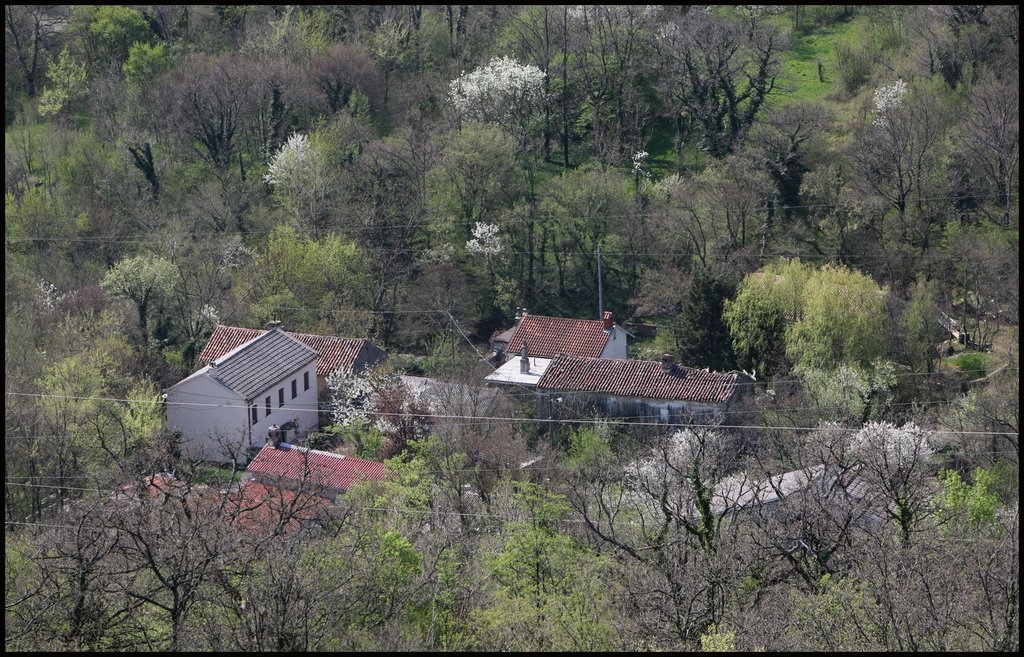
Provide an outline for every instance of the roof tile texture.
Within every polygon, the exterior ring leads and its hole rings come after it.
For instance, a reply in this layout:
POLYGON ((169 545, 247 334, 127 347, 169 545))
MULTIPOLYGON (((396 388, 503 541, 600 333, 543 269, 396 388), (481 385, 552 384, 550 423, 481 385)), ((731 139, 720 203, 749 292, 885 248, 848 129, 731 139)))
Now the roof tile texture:
POLYGON ((301 484, 310 489, 322 488, 344 492, 354 484, 363 481, 382 481, 388 476, 384 463, 298 447, 286 443, 275 447, 266 444, 248 466, 247 471, 264 483, 278 483, 301 484))
POLYGON ((604 330, 603 321, 568 318, 560 318, 528 314, 523 316, 507 346, 506 352, 510 355, 520 353, 524 339, 527 344, 528 354, 532 356, 550 358, 559 353, 582 357, 600 357, 606 347, 610 334, 604 330))
POLYGON ((265 334, 222 356, 212 364, 210 374, 246 399, 251 399, 312 361, 317 357, 317 352, 278 329, 265 334))
MULTIPOLYGON (((361 364, 360 356, 372 366, 386 354, 367 340, 286 332, 289 335, 316 351, 319 357, 316 375, 323 378, 340 368, 351 371, 361 364)), ((204 365, 219 358, 233 349, 266 333, 266 330, 219 325, 214 330, 199 357, 199 362, 204 365)))
POLYGON ((736 373, 721 373, 688 368, 676 365, 666 374, 660 362, 654 361, 589 358, 580 358, 559 353, 550 363, 543 377, 538 381, 537 389, 593 392, 620 396, 685 401, 716 404, 730 401, 739 378, 736 373))

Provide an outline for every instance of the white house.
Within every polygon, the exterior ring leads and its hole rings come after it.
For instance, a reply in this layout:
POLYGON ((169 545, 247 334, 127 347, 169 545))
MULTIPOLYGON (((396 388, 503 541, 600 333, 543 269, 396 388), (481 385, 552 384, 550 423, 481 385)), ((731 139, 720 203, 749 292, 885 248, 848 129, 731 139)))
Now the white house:
POLYGON ((165 391, 166 412, 169 428, 180 435, 183 448, 211 461, 245 461, 246 450, 266 444, 270 427, 284 429, 283 438, 301 437, 317 428, 317 352, 277 327, 235 348, 165 391))

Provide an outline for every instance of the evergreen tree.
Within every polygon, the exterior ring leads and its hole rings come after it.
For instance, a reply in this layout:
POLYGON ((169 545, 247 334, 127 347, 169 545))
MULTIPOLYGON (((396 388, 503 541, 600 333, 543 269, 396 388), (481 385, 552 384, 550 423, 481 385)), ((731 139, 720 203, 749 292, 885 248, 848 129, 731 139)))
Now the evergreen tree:
POLYGON ((713 370, 725 371, 735 368, 735 360, 729 330, 723 318, 725 302, 736 294, 736 283, 731 275, 704 268, 696 269, 673 329, 676 345, 683 364, 693 367, 707 367, 713 370))

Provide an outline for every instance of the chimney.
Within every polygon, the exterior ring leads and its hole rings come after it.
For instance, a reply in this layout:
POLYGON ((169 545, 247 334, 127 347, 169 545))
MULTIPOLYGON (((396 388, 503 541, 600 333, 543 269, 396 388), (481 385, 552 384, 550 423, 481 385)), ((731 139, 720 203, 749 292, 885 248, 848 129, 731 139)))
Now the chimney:
POLYGON ((530 364, 528 354, 528 350, 526 341, 524 340, 521 352, 520 363, 520 372, 523 374, 528 374, 530 369, 530 364))
POLYGON ((604 330, 611 330, 614 326, 613 316, 611 311, 605 311, 603 314, 603 326, 604 330))
POLYGON ((663 373, 670 374, 673 370, 675 365, 673 355, 669 353, 665 353, 662 357, 661 362, 661 366, 663 373))
POLYGON ((277 320, 270 320, 267 325, 267 331, 278 329, 283 329, 283 325, 281 321, 277 320))
POLYGON ((281 432, 277 424, 275 423, 268 428, 268 435, 267 444, 271 447, 276 449, 281 443, 281 432))
POLYGON ((515 325, 518 326, 521 320, 527 313, 527 309, 524 307, 522 308, 517 308, 517 313, 515 319, 515 325))

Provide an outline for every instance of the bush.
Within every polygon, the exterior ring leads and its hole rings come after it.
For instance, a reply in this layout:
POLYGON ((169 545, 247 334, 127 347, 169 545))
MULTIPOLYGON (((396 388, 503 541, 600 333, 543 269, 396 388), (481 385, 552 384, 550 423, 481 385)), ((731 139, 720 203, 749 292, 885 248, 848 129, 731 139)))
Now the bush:
POLYGON ((865 45, 840 42, 835 47, 836 68, 842 90, 849 96, 853 96, 870 77, 872 65, 872 54, 865 45))
POLYGON ((985 361, 985 355, 978 353, 965 353, 951 360, 960 370, 963 374, 973 378, 979 378, 985 375, 986 371, 985 361))

